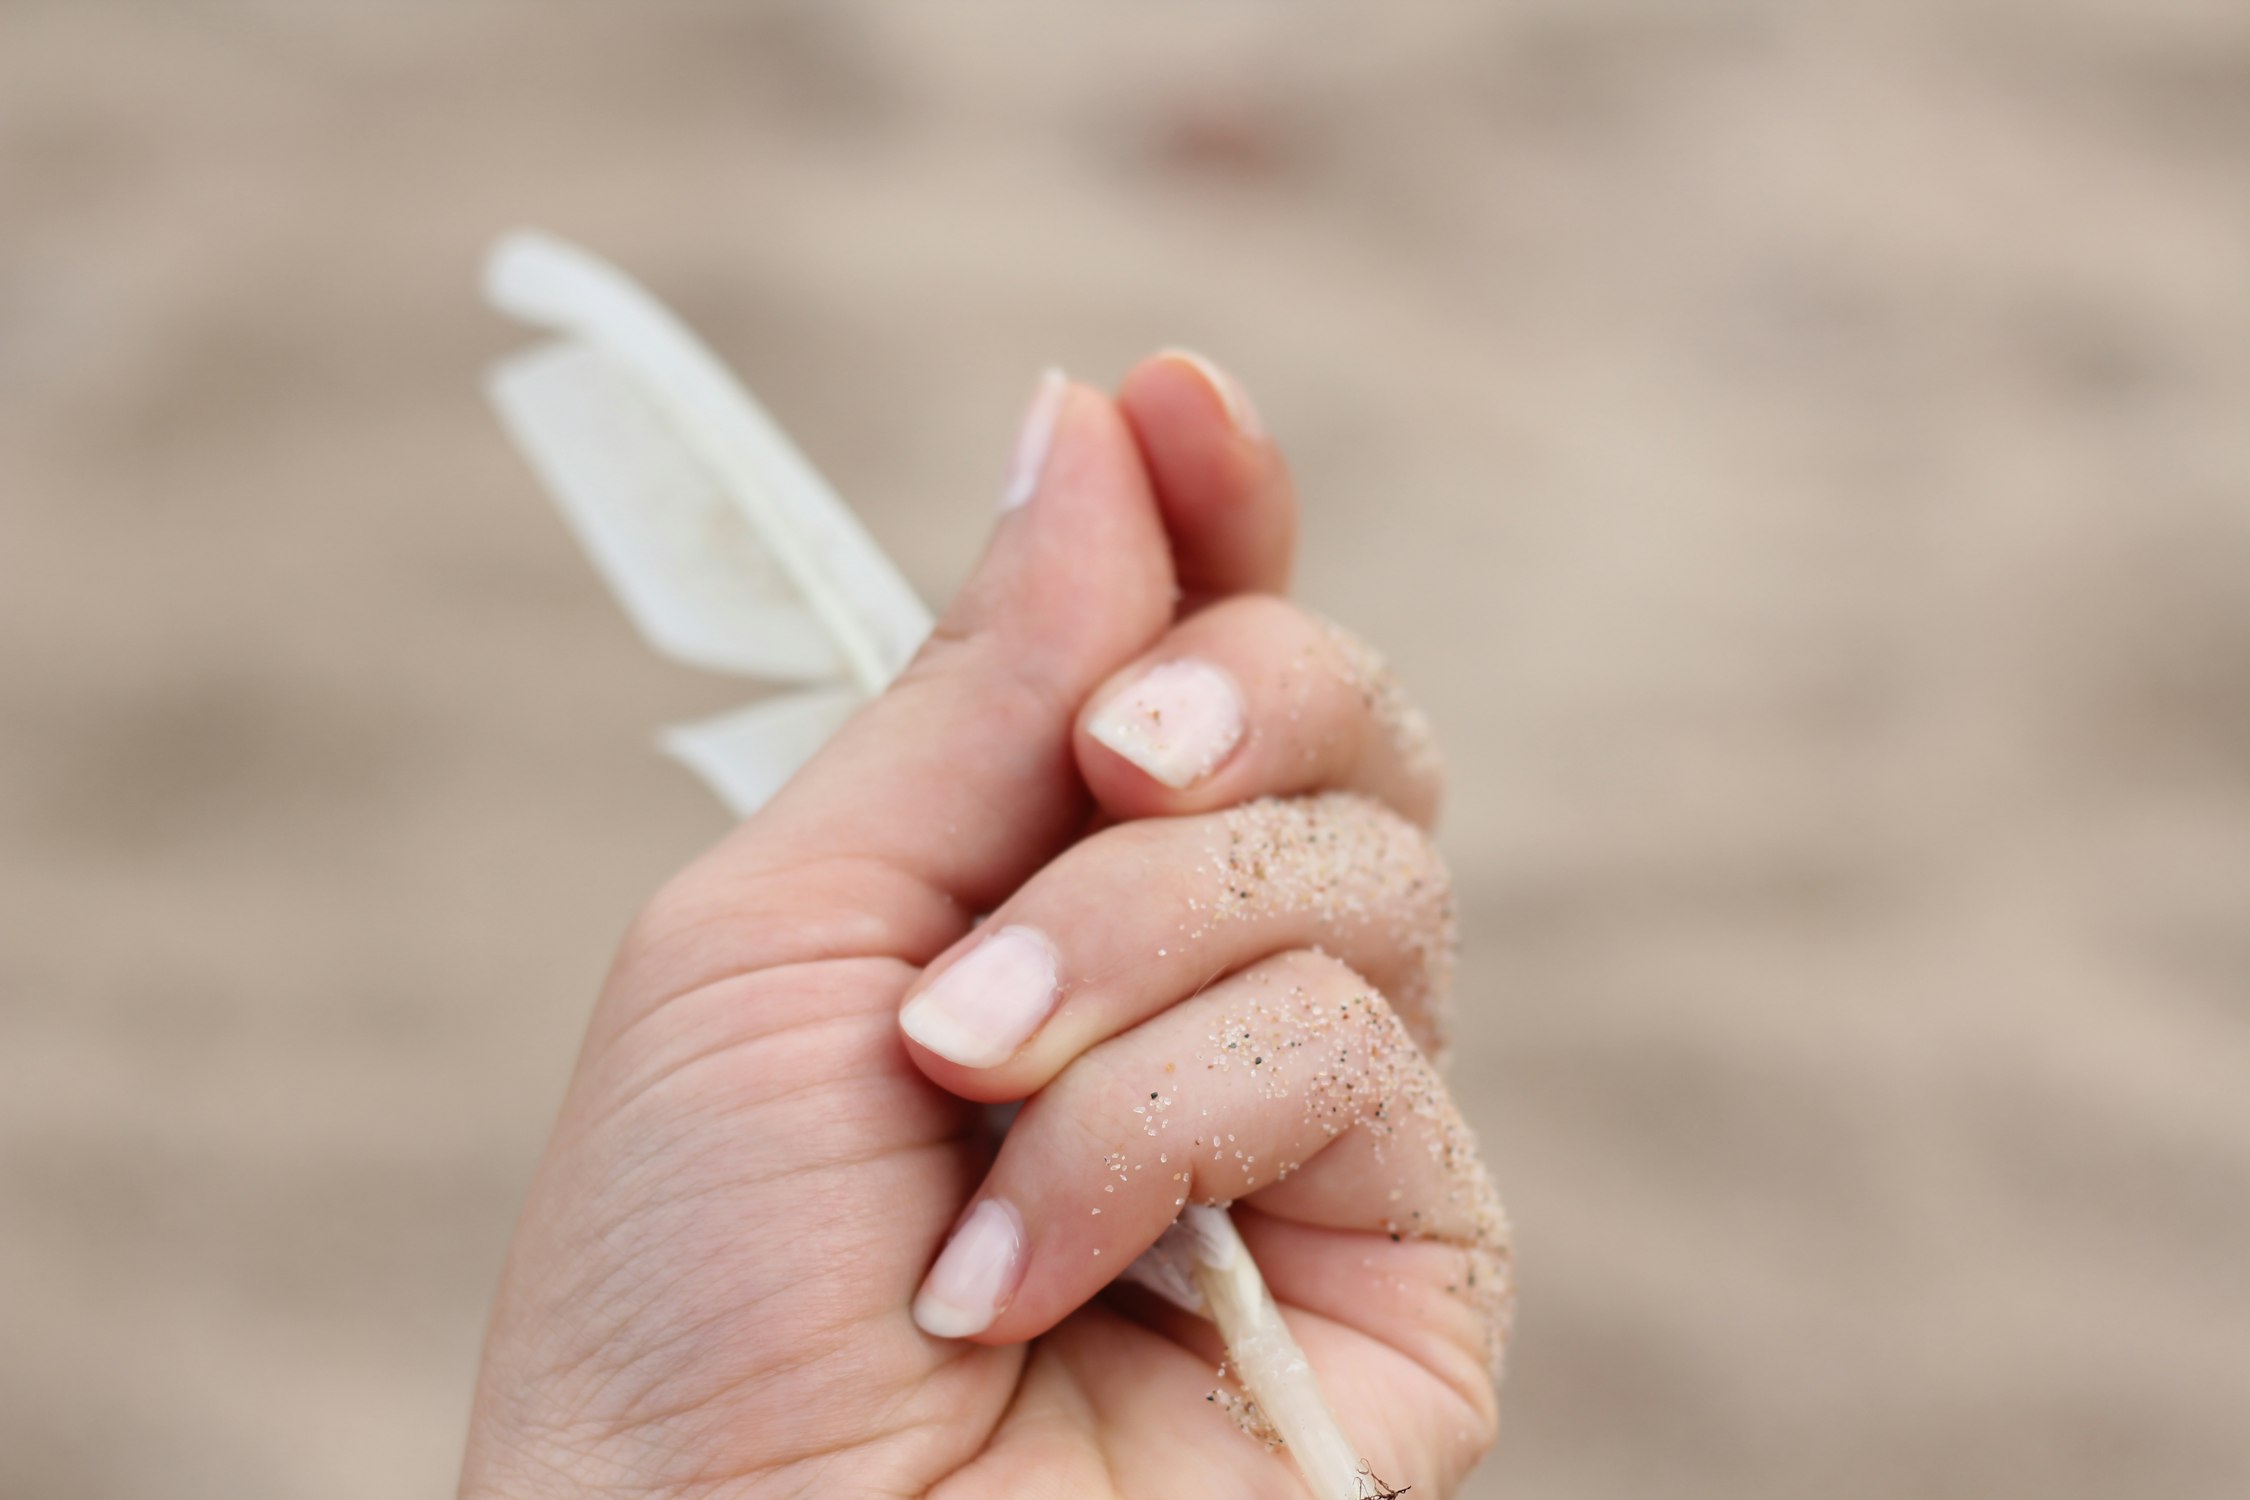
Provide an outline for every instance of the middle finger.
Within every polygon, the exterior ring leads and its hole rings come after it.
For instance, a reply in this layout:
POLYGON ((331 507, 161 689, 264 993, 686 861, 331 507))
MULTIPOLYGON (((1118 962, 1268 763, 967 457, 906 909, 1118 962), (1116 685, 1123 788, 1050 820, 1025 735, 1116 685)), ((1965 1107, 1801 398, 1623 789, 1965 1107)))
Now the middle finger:
POLYGON ((990 1102, 1024 1098, 1042 1087, 1082 1052, 1258 959, 1290 949, 1319 947, 1358 970, 1391 997, 1420 1044, 1434 1052, 1442 1046, 1442 1003, 1451 972, 1453 920, 1448 874, 1426 835, 1396 813, 1355 793, 1332 793, 1302 799, 1264 799, 1222 813, 1120 824, 1087 838, 1047 866, 972 934, 927 969, 905 998, 900 1019, 917 1063, 930 1079, 956 1095, 990 1102))

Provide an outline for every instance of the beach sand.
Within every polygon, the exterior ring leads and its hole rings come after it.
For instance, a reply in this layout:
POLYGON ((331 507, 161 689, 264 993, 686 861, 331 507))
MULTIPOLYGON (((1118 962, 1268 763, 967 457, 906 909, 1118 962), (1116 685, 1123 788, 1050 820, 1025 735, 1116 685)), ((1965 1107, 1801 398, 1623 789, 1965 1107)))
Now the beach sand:
POLYGON ((56 1500, 388 1500, 450 1491, 484 1311, 510 1225, 614 938, 641 897, 722 828, 714 803, 648 746, 651 727, 738 702, 736 686, 656 662, 630 633, 480 400, 480 367, 520 341, 475 296, 483 245, 519 222, 576 236, 642 274, 734 362, 935 600, 980 547, 1020 403, 1048 361, 1103 383, 1158 344, 1194 344, 1240 373, 1297 463, 1307 502, 1303 597, 1385 646, 1444 734, 1456 780, 1446 830, 1466 934, 1457 1081, 1519 1223, 1523 1300, 1500 1446, 1475 1496, 2104 1500, 2250 1494, 2250 9, 2164 0, 1274 5, 703 5, 15 3, 0 31, 0 1495, 56 1500))

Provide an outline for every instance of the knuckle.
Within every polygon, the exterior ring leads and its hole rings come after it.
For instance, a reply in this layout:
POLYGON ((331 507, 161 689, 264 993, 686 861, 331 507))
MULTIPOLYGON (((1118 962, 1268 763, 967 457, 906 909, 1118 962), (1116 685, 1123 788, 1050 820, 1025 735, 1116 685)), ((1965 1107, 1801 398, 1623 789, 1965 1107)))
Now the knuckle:
POLYGON ((1379 799, 1361 792, 1334 790, 1298 796, 1263 798, 1199 818, 1155 822, 1155 838, 1186 830, 1193 839, 1193 864, 1205 889, 1216 890, 1217 918, 1313 915, 1324 924, 1361 927, 1378 915, 1394 915, 1409 927, 1442 917, 1451 901, 1451 877, 1432 837, 1422 826, 1379 799))
POLYGON ((1310 707, 1336 731, 1324 748, 1333 773, 1347 780, 1359 778, 1376 766, 1390 766, 1403 776, 1416 809, 1435 809, 1444 787, 1443 763, 1430 722, 1405 689, 1385 655, 1348 628, 1292 600, 1272 595, 1245 595, 1215 604, 1181 628, 1203 643, 1221 645, 1243 670, 1270 677, 1302 709, 1310 707))
POLYGON ((1299 800, 1316 815, 1324 814, 1340 822, 1362 820, 1367 834, 1363 853, 1379 870, 1387 869, 1412 885, 1415 896, 1430 890, 1449 895, 1452 878, 1431 831, 1382 799, 1357 791, 1330 791, 1299 800))
POLYGON ((1325 652, 1354 708, 1359 753, 1362 760, 1379 749, 1394 761, 1409 781, 1423 787, 1433 808, 1445 782, 1443 762, 1431 722, 1408 693, 1386 657, 1357 634, 1331 620, 1308 612, 1309 625, 1323 638, 1325 652))
POLYGON ((1247 971, 1293 990, 1300 990, 1313 997, 1325 999, 1341 995, 1369 994, 1384 1008, 1388 1006, 1371 981, 1344 959, 1317 948, 1299 948, 1272 955, 1247 971))

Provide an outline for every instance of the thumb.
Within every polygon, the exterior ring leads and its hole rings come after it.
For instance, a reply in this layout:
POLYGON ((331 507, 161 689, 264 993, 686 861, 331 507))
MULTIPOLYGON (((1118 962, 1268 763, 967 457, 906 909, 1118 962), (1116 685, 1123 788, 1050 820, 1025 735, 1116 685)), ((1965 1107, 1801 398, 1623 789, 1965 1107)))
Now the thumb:
MULTIPOLYGON (((1170 547, 1132 432, 1108 396, 1049 372, 1026 414, 998 519, 985 553, 915 659, 888 690, 868 705, 761 811, 681 879, 740 896, 751 881, 769 901, 773 876, 785 877, 799 899, 841 883, 854 918, 851 935, 820 943, 829 951, 888 951, 920 961, 956 938, 968 917, 993 907, 1080 831, 1090 805, 1070 752, 1072 716, 1093 687, 1155 640, 1171 619, 1176 595, 1170 547), (901 924, 886 936, 866 931, 868 916, 901 924)), ((823 956, 801 949, 765 961, 823 956)))

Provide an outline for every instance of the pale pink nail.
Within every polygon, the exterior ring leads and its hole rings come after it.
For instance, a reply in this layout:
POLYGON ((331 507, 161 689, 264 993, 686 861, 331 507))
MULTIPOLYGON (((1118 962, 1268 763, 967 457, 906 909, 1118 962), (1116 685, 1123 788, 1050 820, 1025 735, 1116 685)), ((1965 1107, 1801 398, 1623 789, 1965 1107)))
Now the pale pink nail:
POLYGON ((1050 1013, 1057 1000, 1058 961, 1053 945, 1041 932, 1028 926, 1008 926, 984 938, 903 1008, 899 1022, 908 1036, 929 1050, 965 1067, 987 1068, 1011 1058, 1050 1013))
POLYGON ((1182 362, 1195 370, 1218 397, 1236 431, 1243 436, 1255 439, 1264 438, 1265 431, 1258 412, 1247 392, 1235 378, 1207 357, 1188 349, 1174 347, 1162 351, 1162 356, 1182 362))
POLYGON ((962 1222, 927 1275, 912 1305, 913 1320, 927 1333, 940 1338, 964 1338, 986 1330, 1016 1291, 1023 1270, 1025 1235, 1019 1212, 1003 1199, 986 1198, 962 1222))
POLYGON ((1242 699, 1230 677, 1219 668, 1197 659, 1183 659, 1156 665, 1108 701, 1091 722, 1088 730, 1094 738, 1170 788, 1182 790, 1210 776, 1241 739, 1244 727, 1242 699))
POLYGON ((1026 503, 1036 491, 1042 473, 1068 387, 1067 379, 1059 369, 1051 368, 1044 372, 1020 429, 1003 490, 1000 509, 1008 512, 1026 503))

